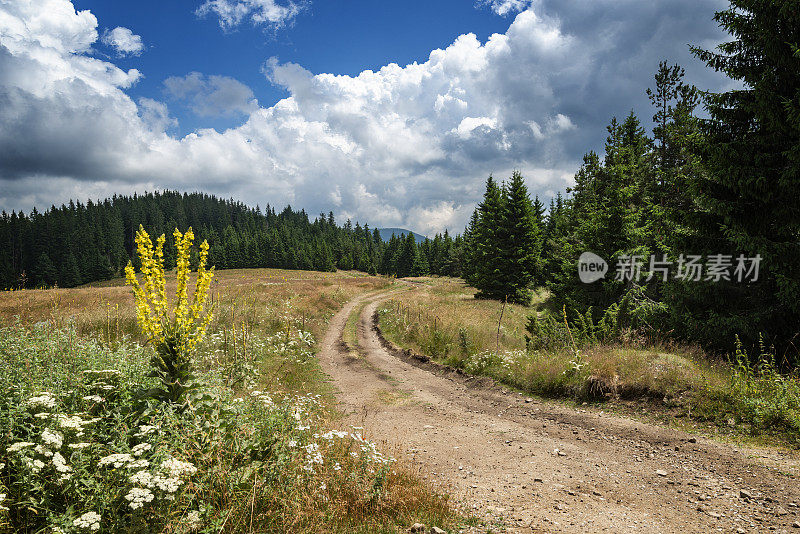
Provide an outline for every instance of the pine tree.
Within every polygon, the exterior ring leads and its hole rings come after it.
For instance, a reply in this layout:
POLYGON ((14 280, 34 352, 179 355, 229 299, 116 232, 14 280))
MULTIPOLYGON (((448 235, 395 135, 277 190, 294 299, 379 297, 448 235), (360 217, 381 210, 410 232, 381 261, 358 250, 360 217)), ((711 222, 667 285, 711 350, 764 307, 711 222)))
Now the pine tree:
POLYGON ((63 287, 74 287, 81 284, 81 279, 76 256, 71 252, 69 252, 61 269, 59 283, 63 287))
POLYGON ((58 273, 55 266, 47 253, 42 253, 38 258, 34 273, 37 285, 53 286, 56 282, 58 273))

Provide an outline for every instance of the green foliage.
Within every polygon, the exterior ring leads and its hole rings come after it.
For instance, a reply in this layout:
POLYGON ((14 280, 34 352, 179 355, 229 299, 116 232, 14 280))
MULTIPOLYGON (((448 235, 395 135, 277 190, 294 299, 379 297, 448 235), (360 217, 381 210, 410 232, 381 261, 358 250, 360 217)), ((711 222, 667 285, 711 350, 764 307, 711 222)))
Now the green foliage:
POLYGON ((525 304, 529 303, 531 296, 530 289, 539 268, 541 252, 541 229, 539 223, 540 213, 531 200, 522 176, 519 172, 513 172, 510 182, 499 187, 491 176, 487 180, 483 201, 476 210, 465 232, 465 247, 468 269, 466 273, 466 280, 479 290, 477 297, 496 299, 525 304))
POLYGON ((746 346, 756 346, 759 335, 783 351, 797 334, 800 321, 800 246, 797 241, 800 218, 794 199, 800 198, 800 13, 794 1, 757 2, 750 0, 733 0, 728 8, 713 17, 732 37, 712 51, 694 47, 692 52, 711 68, 728 76, 737 88, 721 93, 703 93, 704 101, 709 117, 699 121, 700 134, 694 137, 691 147, 702 171, 692 176, 689 193, 695 197, 694 217, 689 218, 687 243, 699 253, 760 255, 762 259, 759 280, 751 284, 719 283, 677 287, 669 306, 681 312, 675 316, 682 333, 716 347, 726 347, 737 333, 746 346))
POLYGON ((762 344, 759 356, 752 361, 741 343, 737 338, 736 351, 731 360, 733 371, 727 400, 735 406, 734 413, 738 420, 749 425, 754 433, 780 430, 793 437, 793 441, 800 443, 800 378, 796 376, 788 376, 781 373, 776 365, 775 356, 764 349, 762 344))

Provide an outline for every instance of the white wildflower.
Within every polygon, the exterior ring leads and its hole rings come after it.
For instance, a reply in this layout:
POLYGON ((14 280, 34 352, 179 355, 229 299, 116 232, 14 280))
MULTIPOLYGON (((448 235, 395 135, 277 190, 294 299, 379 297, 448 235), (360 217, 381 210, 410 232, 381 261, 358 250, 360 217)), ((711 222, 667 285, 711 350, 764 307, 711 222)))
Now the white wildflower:
POLYGON ((132 488, 124 498, 130 502, 129 506, 135 510, 143 507, 144 503, 149 503, 154 499, 154 495, 149 489, 143 488, 132 488))
POLYGON ((25 448, 31 447, 35 445, 34 443, 30 442, 17 442, 8 447, 7 452, 17 452, 25 448))
POLYGON ((132 450, 132 454, 137 457, 152 449, 152 444, 144 442, 146 443, 141 443, 134 446, 132 450))
POLYGON ((5 500, 7 496, 8 495, 4 493, 0 493, 0 511, 8 511, 9 509, 3 505, 2 504, 5 500))
POLYGON ((56 450, 60 449, 63 443, 63 436, 58 432, 52 430, 48 428, 45 428, 41 436, 44 444, 53 449, 56 450))
POLYGON ((292 448, 297 446, 298 442, 294 440, 290 440, 287 444, 289 447, 293 447, 292 448))
POLYGON ((101 516, 94 512, 89 512, 82 515, 78 518, 73 521, 73 525, 80 528, 85 528, 90 530, 95 531, 99 530, 100 526, 101 516))
POLYGON ((91 446, 91 443, 82 442, 80 443, 69 444, 68 446, 73 449, 81 449, 86 448, 91 446))
POLYGON ((56 403, 56 399, 51 393, 47 392, 42 392, 39 396, 35 396, 28 399, 25 404, 29 407, 41 407, 49 409, 55 407, 56 403))
POLYGON ((187 515, 185 522, 189 528, 198 528, 202 523, 200 516, 200 511, 190 511, 187 515))
POLYGON ((25 458, 25 464, 35 473, 39 473, 45 466, 44 462, 38 459, 32 461, 28 458, 25 458))
POLYGON ((58 420, 60 427, 64 429, 80 431, 83 430, 83 426, 89 424, 91 421, 85 421, 78 416, 69 416, 59 415, 58 420))
POLYGON ((145 470, 142 470, 130 476, 129 480, 133 484, 150 488, 154 487, 155 484, 153 475, 145 470))
POLYGON ((150 434, 157 432, 158 428, 156 425, 139 425, 139 431, 133 436, 138 437, 143 437, 150 434))
POLYGON ((53 452, 46 448, 41 445, 37 445, 34 449, 37 453, 46 457, 50 457, 53 456, 53 452))
POLYGON ((169 458, 161 463, 161 468, 173 477, 177 478, 186 474, 190 476, 196 473, 197 469, 191 462, 183 462, 173 458, 169 458))
POLYGON ((134 461, 129 463, 128 466, 129 469, 140 469, 149 467, 150 463, 148 460, 144 459, 138 459, 134 461))
POLYGON ((104 457, 99 460, 98 464, 100 467, 113 464, 114 468, 118 468, 124 465, 133 461, 133 457, 129 454, 122 453, 124 454, 112 454, 104 457))
POLYGON ((33 416, 35 417, 42 420, 50 418, 53 415, 48 412, 39 412, 41 413, 37 413, 33 416))
POLYGON ((100 403, 104 402, 105 398, 98 396, 100 395, 93 394, 95 395, 88 395, 83 397, 83 401, 84 400, 96 403, 100 403))
POLYGON ((179 488, 182 483, 180 479, 172 477, 163 477, 156 475, 158 476, 153 477, 153 481, 156 487, 161 490, 169 494, 175 493, 179 488))
POLYGON ((69 473, 72 469, 66 462, 65 458, 58 452, 54 452, 52 459, 52 462, 54 466, 59 473, 69 473))

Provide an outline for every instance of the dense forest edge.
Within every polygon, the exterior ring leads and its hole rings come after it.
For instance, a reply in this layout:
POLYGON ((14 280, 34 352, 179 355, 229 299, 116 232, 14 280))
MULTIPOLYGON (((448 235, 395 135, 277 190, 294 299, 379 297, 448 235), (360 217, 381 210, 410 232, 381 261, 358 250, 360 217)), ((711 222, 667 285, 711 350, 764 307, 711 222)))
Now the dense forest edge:
MULTIPOLYGON (((120 276, 128 261, 136 262, 134 237, 141 224, 151 235, 171 235, 175 228, 193 228, 199 240, 209 242, 209 263, 219 269, 262 267, 320 271, 350 270, 401 276, 429 274, 459 275, 457 252, 461 247, 461 237, 451 238, 447 232, 417 245, 413 233, 382 240, 379 230, 348 221, 338 226, 332 213, 321 214, 312 221, 304 210, 297 211, 288 206, 278 213, 268 205, 263 211, 232 200, 224 200, 208 194, 164 191, 130 196, 116 196, 102 201, 74 202, 40 212, 3 214, 0 223, 0 247, 6 252, 0 259, 0 287, 11 289, 59 286, 70 287, 120 276)), ((164 252, 167 265, 175 261, 175 245, 167 241, 164 252)))

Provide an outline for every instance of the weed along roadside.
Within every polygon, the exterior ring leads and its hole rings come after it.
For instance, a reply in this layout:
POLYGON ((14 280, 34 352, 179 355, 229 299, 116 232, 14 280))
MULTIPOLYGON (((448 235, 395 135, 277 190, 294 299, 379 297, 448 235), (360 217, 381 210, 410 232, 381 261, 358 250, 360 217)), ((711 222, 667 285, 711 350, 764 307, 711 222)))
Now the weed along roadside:
POLYGON ((128 268, 128 281, 135 289, 135 304, 123 281, 104 286, 1 294, 2 401, 0 447, 4 451, 0 469, 0 532, 394 532, 419 522, 451 529, 462 521, 444 495, 434 492, 402 458, 397 460, 365 437, 364 431, 340 425, 332 394, 316 361, 317 340, 333 313, 353 296, 386 286, 387 279, 336 274, 263 270, 214 272, 202 268, 206 246, 200 246, 198 274, 189 272, 193 233, 176 234, 178 254, 174 279, 161 262, 164 237, 153 243, 143 230, 138 234, 141 273, 128 268))

